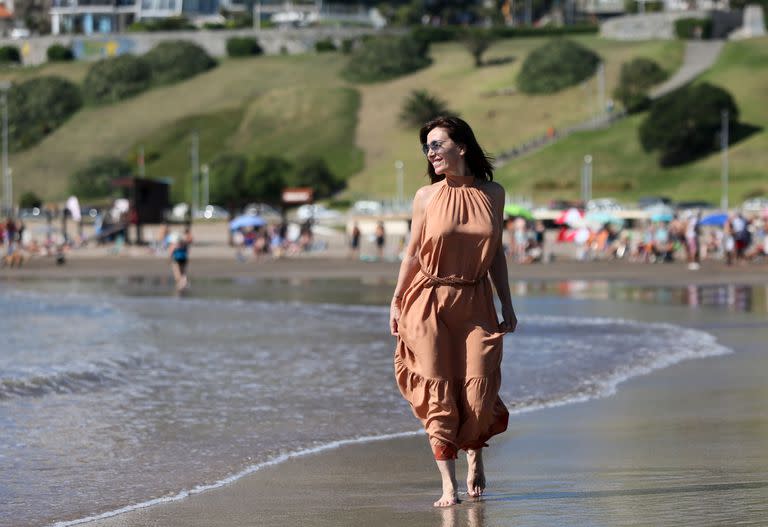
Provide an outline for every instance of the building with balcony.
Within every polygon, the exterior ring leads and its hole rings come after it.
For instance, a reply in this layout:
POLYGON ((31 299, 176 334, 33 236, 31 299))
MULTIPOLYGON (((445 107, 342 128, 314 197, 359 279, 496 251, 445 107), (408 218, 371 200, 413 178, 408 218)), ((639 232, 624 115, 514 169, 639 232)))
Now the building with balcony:
POLYGON ((85 34, 112 33, 124 31, 128 26, 137 21, 183 16, 191 20, 206 19, 217 16, 222 8, 232 11, 243 10, 243 0, 53 0, 50 11, 51 23, 51 32, 55 34, 68 33, 85 34))

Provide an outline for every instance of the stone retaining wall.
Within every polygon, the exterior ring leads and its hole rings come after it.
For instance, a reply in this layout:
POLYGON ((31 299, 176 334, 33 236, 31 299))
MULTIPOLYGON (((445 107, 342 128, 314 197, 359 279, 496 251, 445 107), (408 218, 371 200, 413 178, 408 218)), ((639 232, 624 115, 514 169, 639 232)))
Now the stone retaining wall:
POLYGON ((143 54, 161 42, 169 40, 187 40, 192 41, 203 47, 212 57, 226 57, 226 41, 233 36, 243 36, 256 37, 266 54, 293 53, 303 53, 314 50, 315 42, 329 38, 339 46, 343 40, 361 38, 362 36, 382 32, 371 28, 302 28, 304 29, 227 30, 173 31, 169 32, 127 33, 100 35, 50 35, 30 38, 22 40, 0 39, 0 45, 11 45, 19 47, 24 65, 35 65, 47 62, 46 51, 52 45, 57 43, 72 48, 77 60, 94 60, 126 53, 143 54))
POLYGON ((650 13, 617 17, 606 20, 601 26, 600 31, 601 37, 619 40, 637 40, 670 39, 676 38, 674 23, 677 19, 688 18, 710 18, 709 12, 701 11, 683 11, 678 12, 650 13))

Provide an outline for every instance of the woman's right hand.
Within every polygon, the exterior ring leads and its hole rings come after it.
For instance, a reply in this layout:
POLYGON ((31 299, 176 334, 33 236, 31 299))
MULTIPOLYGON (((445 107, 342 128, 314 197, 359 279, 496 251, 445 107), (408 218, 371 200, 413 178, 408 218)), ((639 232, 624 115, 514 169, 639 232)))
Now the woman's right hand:
POLYGON ((391 333, 394 337, 398 335, 398 321, 400 317, 401 312, 399 303, 401 299, 393 298, 391 303, 390 312, 390 327, 391 333))

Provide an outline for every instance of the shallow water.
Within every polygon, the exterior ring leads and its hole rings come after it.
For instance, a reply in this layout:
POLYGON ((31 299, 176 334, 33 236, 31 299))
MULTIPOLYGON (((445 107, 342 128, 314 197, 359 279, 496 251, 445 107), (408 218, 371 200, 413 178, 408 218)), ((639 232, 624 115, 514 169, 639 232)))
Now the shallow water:
MULTIPOLYGON (((0 284, 0 331, 4 336, 0 358, 0 525, 38 525, 81 518, 212 484, 286 454, 315 448, 335 441, 418 430, 418 425, 394 385, 392 366, 393 339, 387 331, 388 308, 381 306, 391 292, 391 284, 330 281, 201 282, 194 285, 194 298, 156 296, 165 284, 130 281, 0 284)), ((506 338, 502 397, 514 412, 607 395, 623 380, 686 359, 729 352, 704 331, 667 324, 591 316, 572 292, 560 297, 527 297, 519 303, 520 331, 506 338)))

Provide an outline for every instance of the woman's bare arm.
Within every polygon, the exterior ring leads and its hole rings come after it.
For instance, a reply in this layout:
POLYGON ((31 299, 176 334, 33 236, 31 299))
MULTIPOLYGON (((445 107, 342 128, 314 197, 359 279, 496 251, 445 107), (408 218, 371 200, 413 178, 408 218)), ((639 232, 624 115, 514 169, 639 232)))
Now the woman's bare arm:
MULTIPOLYGON (((502 244, 500 242, 492 262, 489 272, 491 279, 500 301, 502 308, 503 321, 500 329, 505 332, 513 332, 517 324, 517 320, 512 303, 509 283, 507 263, 502 244)), ((504 189, 495 183, 490 192, 494 207, 502 224, 499 228, 503 228, 504 189)))
POLYGON ((419 256, 419 251, 426 204, 431 196, 430 187, 426 186, 416 192, 413 202, 411 230, 411 236, 400 267, 391 305, 390 320, 390 327, 392 335, 398 335, 397 320, 400 315, 400 301, 404 292, 420 269, 419 256))

